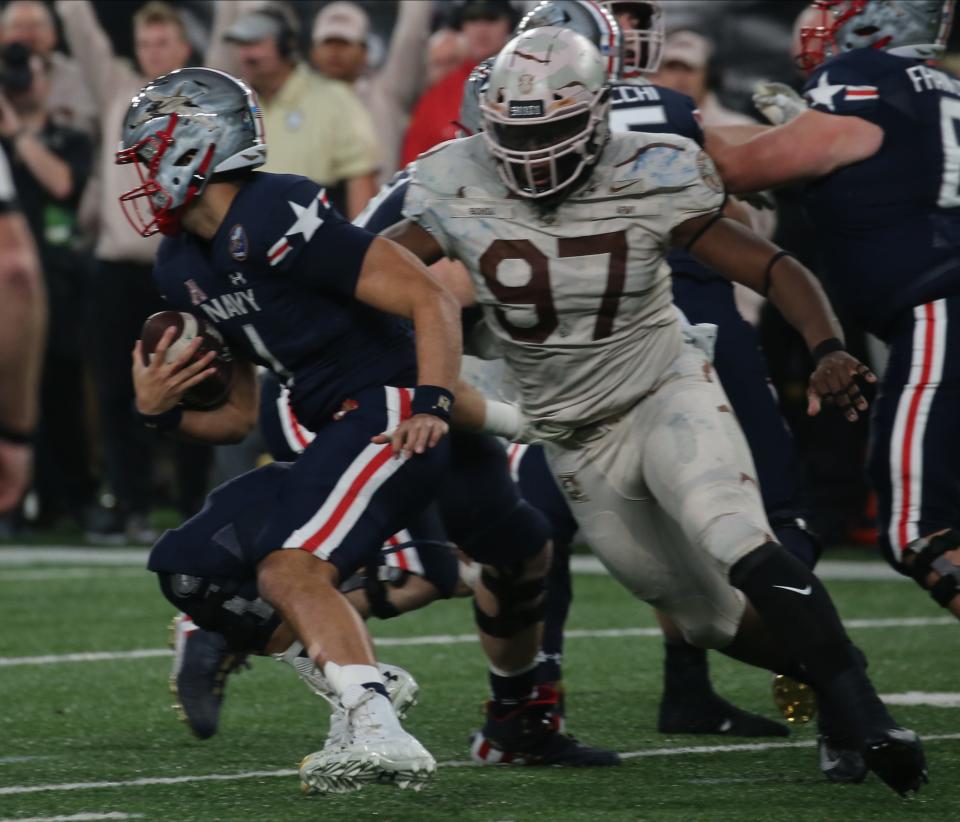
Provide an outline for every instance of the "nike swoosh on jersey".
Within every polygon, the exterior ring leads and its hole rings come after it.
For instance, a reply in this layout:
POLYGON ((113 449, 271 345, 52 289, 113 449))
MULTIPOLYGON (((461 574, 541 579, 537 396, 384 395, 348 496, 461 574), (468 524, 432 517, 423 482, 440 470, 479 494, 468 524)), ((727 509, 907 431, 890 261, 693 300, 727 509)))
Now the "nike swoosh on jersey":
POLYGON ((804 588, 799 588, 781 585, 775 585, 771 587, 783 589, 805 596, 812 594, 812 587, 813 586, 809 585, 804 588))

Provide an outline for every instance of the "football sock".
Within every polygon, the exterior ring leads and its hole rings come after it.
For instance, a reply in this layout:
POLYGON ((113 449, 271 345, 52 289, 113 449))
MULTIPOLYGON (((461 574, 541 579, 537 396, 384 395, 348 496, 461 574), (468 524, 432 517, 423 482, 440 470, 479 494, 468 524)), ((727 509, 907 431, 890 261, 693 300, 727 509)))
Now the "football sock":
POLYGON ((664 688, 659 708, 657 728, 660 733, 720 733, 734 736, 755 737, 788 736, 789 732, 785 726, 765 717, 744 711, 714 693, 709 674, 707 651, 684 642, 665 641, 664 688))
POLYGON ((536 662, 522 670, 514 673, 494 670, 492 666, 489 675, 492 696, 495 703, 505 707, 507 706, 514 707, 529 699, 534 693, 536 682, 536 662))
POLYGON ((537 681, 541 683, 558 681, 561 677, 561 664, 563 652, 563 638, 564 628, 572 599, 572 586, 570 572, 570 545, 556 543, 550 570, 547 579, 544 607, 544 624, 540 660, 541 669, 537 675, 537 681))
POLYGON ((713 692, 709 676, 709 666, 706 650, 683 642, 664 641, 665 654, 664 665, 664 692, 674 694, 678 693, 707 695, 713 692))
POLYGON ((349 687, 357 685, 363 688, 373 690, 387 697, 380 672, 375 666, 354 664, 342 666, 328 660, 324 665, 323 670, 324 675, 337 695, 342 696, 349 687))

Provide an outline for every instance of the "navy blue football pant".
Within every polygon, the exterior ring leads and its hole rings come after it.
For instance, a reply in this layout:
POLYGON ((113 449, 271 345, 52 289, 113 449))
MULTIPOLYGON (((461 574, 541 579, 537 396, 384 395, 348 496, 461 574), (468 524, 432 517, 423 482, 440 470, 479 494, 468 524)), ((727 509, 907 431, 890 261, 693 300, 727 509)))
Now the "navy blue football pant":
POLYGON ((296 463, 273 463, 219 487, 201 512, 178 529, 166 533, 151 552, 149 568, 160 575, 162 589, 170 601, 202 627, 237 637, 242 627, 254 630, 261 638, 275 617, 268 605, 255 597, 256 568, 261 560, 276 549, 304 550, 335 565, 342 581, 377 559, 384 542, 411 525, 430 502, 449 463, 448 437, 424 454, 395 460, 389 445, 372 445, 370 437, 394 427, 409 415, 413 389, 381 386, 356 392, 354 409, 320 427, 296 463), (248 617, 240 626, 235 618, 239 611, 248 617), (232 595, 221 603, 225 589, 232 595))
POLYGON ((561 678, 564 628, 573 597, 570 567, 571 546, 578 527, 546 461, 542 446, 511 444, 507 452, 511 474, 524 500, 545 516, 548 522, 554 551, 547 582, 544 629, 537 675, 540 682, 552 682, 561 678))
POLYGON ((960 295, 917 306, 905 313, 894 323, 889 335, 890 353, 887 368, 874 405, 871 423, 868 468, 878 498, 879 536, 884 554, 894 567, 902 571, 902 551, 914 540, 945 528, 960 528, 960 295))

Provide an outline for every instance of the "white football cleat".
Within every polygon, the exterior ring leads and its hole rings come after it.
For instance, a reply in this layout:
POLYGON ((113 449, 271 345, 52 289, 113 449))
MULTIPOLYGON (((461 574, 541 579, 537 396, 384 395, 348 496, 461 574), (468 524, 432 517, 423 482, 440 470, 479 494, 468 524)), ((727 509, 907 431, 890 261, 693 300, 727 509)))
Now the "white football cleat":
POLYGON ((345 720, 339 743, 329 736, 323 749, 304 758, 300 766, 301 787, 305 792, 341 793, 360 789, 364 784, 391 783, 402 789, 409 788, 419 791, 436 772, 436 761, 419 742, 402 728, 390 702, 377 692, 357 686, 352 688, 340 699, 345 720))
MULTIPOLYGON (((338 742, 345 737, 346 719, 345 713, 324 674, 309 658, 297 656, 287 660, 296 670, 302 681, 315 693, 321 696, 329 702, 332 710, 327 742, 338 742)), ((384 685, 398 718, 405 719, 409 712, 418 702, 419 686, 414 677, 406 670, 398 666, 378 662, 377 666, 384 681, 384 685)))

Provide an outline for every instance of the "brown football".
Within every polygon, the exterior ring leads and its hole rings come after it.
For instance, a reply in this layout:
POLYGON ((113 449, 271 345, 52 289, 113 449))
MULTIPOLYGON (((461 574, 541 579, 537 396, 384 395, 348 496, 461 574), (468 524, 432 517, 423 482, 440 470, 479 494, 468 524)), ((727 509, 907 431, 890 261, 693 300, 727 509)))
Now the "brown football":
POLYGON ((145 322, 141 332, 143 363, 149 363, 164 332, 171 326, 176 328, 176 334, 166 353, 165 361, 170 364, 180 357, 189 344, 198 336, 204 339, 193 360, 198 359, 209 351, 217 352, 211 367, 217 368, 215 373, 186 391, 183 400, 185 407, 197 410, 211 410, 222 406, 229 395, 234 380, 234 361, 230 350, 219 331, 207 320, 186 312, 164 311, 151 315, 145 322))

